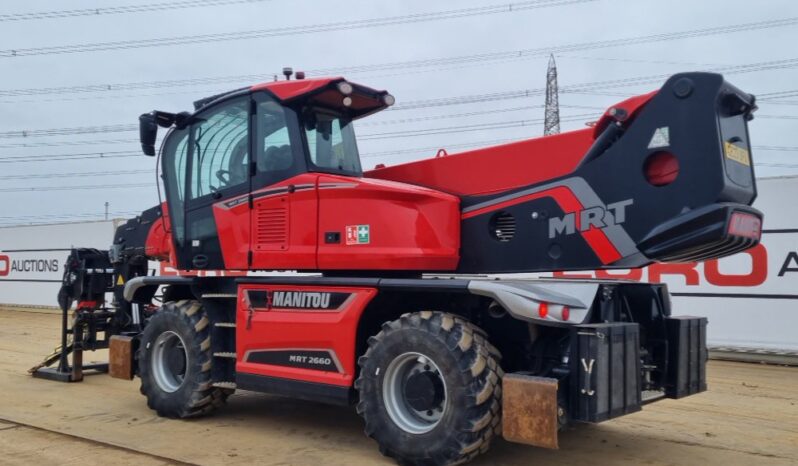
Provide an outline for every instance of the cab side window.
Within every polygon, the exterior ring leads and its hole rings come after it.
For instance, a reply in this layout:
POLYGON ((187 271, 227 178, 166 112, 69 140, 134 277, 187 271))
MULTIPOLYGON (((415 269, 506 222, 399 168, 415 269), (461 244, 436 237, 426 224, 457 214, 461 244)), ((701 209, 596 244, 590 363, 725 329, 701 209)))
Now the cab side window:
POLYGON ((172 229, 176 243, 180 246, 184 245, 185 231, 184 206, 185 196, 185 179, 188 162, 188 154, 189 132, 188 128, 177 129, 176 127, 167 138, 163 153, 164 183, 170 196, 167 201, 170 211, 172 229))
POLYGON ((260 187, 272 184, 302 173, 304 169, 303 158, 301 154, 301 143, 298 143, 298 120, 295 112, 265 95, 257 95, 257 104, 255 165, 260 187))
POLYGON ((196 199, 220 191, 235 187, 240 187, 248 182, 249 166, 249 134, 248 130, 249 116, 249 98, 239 98, 222 104, 201 115, 198 122, 192 124, 193 138, 193 151, 189 195, 189 199, 196 199))
POLYGON ((319 170, 337 172, 358 176, 362 173, 359 155, 355 141, 354 131, 351 122, 340 117, 319 112, 312 113, 308 112, 305 118, 305 130, 311 164, 319 170))

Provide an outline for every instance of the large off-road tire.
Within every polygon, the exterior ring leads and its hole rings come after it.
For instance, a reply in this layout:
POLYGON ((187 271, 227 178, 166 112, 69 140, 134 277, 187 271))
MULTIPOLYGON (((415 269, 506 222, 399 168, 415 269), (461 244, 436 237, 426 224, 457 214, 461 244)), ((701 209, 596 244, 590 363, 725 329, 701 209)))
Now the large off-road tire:
POLYGON ((211 370, 213 359, 211 351, 210 324, 200 302, 193 300, 183 300, 175 302, 168 302, 151 318, 142 334, 141 342, 137 355, 139 373, 141 380, 141 393, 146 396, 148 406, 161 416, 173 418, 185 418, 205 414, 225 403, 229 391, 211 386, 211 370))
POLYGON ((463 463, 488 450, 492 438, 500 433, 501 383, 500 352, 488 342, 484 332, 461 317, 446 313, 426 311, 402 315, 398 320, 384 323, 380 332, 368 340, 368 351, 358 361, 362 372, 355 384, 360 396, 357 411, 365 419, 365 433, 377 441, 382 453, 397 460, 400 464, 417 465, 446 465, 463 463))

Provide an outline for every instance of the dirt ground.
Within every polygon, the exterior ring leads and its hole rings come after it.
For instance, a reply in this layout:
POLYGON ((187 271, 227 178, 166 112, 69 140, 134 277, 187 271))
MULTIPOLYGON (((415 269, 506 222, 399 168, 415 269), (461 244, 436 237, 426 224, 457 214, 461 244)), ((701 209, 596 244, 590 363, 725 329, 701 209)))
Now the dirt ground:
MULTIPOLYGON (((394 464, 380 456, 375 444, 364 436, 362 423, 354 410, 251 393, 239 393, 231 397, 228 406, 212 416, 188 421, 162 420, 149 410, 138 390, 138 380, 127 382, 100 375, 88 376, 83 383, 65 384, 32 378, 25 372, 57 345, 59 316, 51 312, 0 310, 0 417, 0 464, 23 465, 78 464, 135 465, 188 464, 217 465, 359 465, 394 464)), ((597 425, 582 425, 561 434, 559 452, 496 441, 491 451, 472 465, 714 465, 733 466, 798 464, 798 368, 714 361, 708 365, 708 392, 681 400, 664 400, 645 407, 643 412, 597 425)), ((86 361, 105 359, 104 353, 87 354, 86 361)))

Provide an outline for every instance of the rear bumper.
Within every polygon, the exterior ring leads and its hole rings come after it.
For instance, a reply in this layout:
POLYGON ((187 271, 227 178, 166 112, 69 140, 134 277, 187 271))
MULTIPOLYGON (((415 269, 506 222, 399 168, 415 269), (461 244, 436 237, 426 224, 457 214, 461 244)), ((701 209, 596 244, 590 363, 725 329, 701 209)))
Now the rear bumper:
POLYGON ((649 259, 666 262, 675 262, 698 261, 727 256, 750 248, 758 244, 760 231, 754 236, 744 236, 730 233, 730 223, 735 213, 752 215, 758 218, 761 226, 762 213, 749 206, 733 203, 719 203, 690 211, 658 226, 639 243, 640 250, 649 259))

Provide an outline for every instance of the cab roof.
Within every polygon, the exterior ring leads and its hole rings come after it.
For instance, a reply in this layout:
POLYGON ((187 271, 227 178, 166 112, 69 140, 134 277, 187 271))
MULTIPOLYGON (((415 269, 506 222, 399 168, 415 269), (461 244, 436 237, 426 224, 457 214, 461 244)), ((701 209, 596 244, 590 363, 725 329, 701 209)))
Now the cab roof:
POLYGON ((250 89, 252 92, 264 90, 269 91, 282 101, 287 101, 313 92, 335 83, 345 81, 343 77, 326 77, 322 78, 299 79, 268 82, 252 85, 250 89))
POLYGON ((342 77, 325 77, 321 78, 300 79, 266 82, 204 98, 194 102, 195 112, 219 100, 249 92, 265 91, 271 94, 282 103, 287 104, 300 101, 305 101, 311 105, 338 111, 347 114, 353 119, 359 118, 383 109, 393 104, 393 98, 387 91, 375 89, 348 81, 342 77), (347 93, 341 92, 343 83, 349 86, 343 86, 347 93))
POLYGON ((381 110, 393 104, 394 99, 387 91, 375 89, 348 81, 344 77, 331 77, 287 80, 268 82, 251 86, 250 91, 267 91, 271 93, 283 103, 289 103, 302 100, 314 106, 340 111, 347 114, 353 119, 359 118, 381 110), (345 94, 341 89, 348 90, 345 94))

